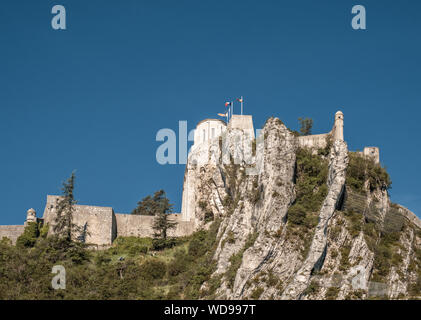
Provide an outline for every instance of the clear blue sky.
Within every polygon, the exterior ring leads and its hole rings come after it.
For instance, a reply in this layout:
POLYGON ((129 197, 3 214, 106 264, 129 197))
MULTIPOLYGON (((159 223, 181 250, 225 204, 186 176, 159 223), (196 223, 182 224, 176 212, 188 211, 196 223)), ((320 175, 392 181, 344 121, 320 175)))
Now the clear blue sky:
POLYGON ((0 224, 23 224, 27 208, 34 207, 41 217, 45 204, 46 195, 59 193, 61 184, 73 170, 77 170, 76 196, 80 203, 114 207, 116 212, 130 212, 138 200, 160 188, 165 189, 176 210, 180 211, 184 165, 161 166, 156 162, 155 153, 160 143, 155 141, 156 132, 162 128, 178 129, 178 120, 187 120, 190 130, 203 118, 213 117, 224 110, 223 101, 244 95, 246 113, 253 115, 255 127, 260 128, 269 116, 278 116, 292 129, 298 129, 297 118, 302 116, 314 118, 314 133, 324 133, 331 129, 334 114, 339 108, 345 113, 345 137, 351 150, 361 149, 365 146, 380 146, 382 163, 387 166, 393 180, 392 199, 421 214, 419 126, 421 99, 421 1, 409 1, 278 1, 233 0, 227 1, 168 1, 30 0, 22 1, 2 0, 0 6, 0 168, 0 224), (366 5, 367 13, 367 31, 356 31, 351 28, 351 7, 356 4, 366 5), (51 28, 51 7, 61 3, 67 10, 67 31, 56 31, 51 28))

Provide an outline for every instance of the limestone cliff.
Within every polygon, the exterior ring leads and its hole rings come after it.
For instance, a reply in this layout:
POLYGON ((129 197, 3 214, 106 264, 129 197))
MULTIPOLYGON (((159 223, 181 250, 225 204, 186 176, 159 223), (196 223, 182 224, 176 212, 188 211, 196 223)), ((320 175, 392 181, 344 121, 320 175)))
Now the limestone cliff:
MULTIPOLYGON (((353 299, 382 297, 395 298, 420 297, 421 265, 421 235, 419 219, 407 209, 391 203, 387 191, 388 184, 381 167, 360 156, 350 154, 344 141, 337 140, 322 149, 312 150, 300 147, 298 139, 279 119, 270 118, 266 123, 259 138, 251 144, 247 143, 247 137, 241 129, 229 128, 221 138, 197 148, 190 154, 186 172, 189 182, 189 192, 195 196, 189 198, 189 213, 198 228, 208 228, 212 221, 218 221, 217 245, 213 254, 215 266, 211 281, 218 281, 219 285, 213 297, 232 299, 353 299), (363 178, 353 172, 362 162, 365 166, 363 178), (350 166, 354 169, 347 173, 350 166)), ((202 290, 208 289, 210 283, 204 283, 202 290)))

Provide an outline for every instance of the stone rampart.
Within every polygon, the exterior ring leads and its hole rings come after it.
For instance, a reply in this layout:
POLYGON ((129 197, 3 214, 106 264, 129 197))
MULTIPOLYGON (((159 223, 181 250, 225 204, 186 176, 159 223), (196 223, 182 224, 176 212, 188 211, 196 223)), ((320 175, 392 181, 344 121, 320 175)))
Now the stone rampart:
MULTIPOLYGON (((153 225, 155 217, 153 216, 142 215, 122 214, 116 214, 117 236, 128 237, 126 236, 147 237, 153 237, 154 233, 153 229, 153 225)), ((182 221, 180 214, 170 214, 169 219, 171 221, 176 221, 177 225, 175 229, 169 230, 168 235, 170 236, 177 237, 189 235, 193 232, 193 224, 189 221, 182 221)))
POLYGON ((13 244, 15 244, 17 239, 24 231, 25 226, 23 225, 2 225, 4 226, 0 226, 0 240, 4 238, 7 238, 11 240, 13 244))
POLYGON ((315 148, 322 148, 326 147, 329 136, 329 132, 328 134, 323 134, 304 136, 300 136, 298 137, 299 145, 302 147, 315 148))

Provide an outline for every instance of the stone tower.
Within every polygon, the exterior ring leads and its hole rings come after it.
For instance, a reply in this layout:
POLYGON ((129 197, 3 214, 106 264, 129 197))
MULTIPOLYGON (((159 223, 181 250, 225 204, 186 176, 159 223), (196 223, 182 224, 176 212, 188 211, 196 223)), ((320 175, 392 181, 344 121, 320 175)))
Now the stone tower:
POLYGON ((25 224, 32 222, 37 222, 36 211, 32 208, 28 210, 27 213, 26 223, 25 224))
POLYGON ((365 147, 363 151, 363 155, 367 157, 372 158, 375 162, 376 163, 380 163, 380 152, 378 147, 365 147))
POLYGON ((344 141, 344 136, 343 132, 344 124, 344 116, 342 112, 341 111, 337 111, 335 115, 335 122, 334 126, 333 135, 334 140, 337 140, 344 141))

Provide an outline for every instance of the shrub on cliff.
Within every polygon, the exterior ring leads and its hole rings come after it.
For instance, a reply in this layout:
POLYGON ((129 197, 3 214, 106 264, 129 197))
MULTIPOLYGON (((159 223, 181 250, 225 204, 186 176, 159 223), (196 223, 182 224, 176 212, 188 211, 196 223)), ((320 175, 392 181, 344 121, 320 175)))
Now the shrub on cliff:
POLYGON ((18 238, 15 244, 19 247, 25 247, 29 248, 34 246, 40 233, 39 230, 39 226, 37 222, 29 222, 25 228, 23 233, 18 238))
POLYGON ((364 188, 365 183, 368 183, 368 191, 373 191, 380 188, 380 189, 387 190, 391 188, 392 181, 391 181, 390 177, 385 168, 384 168, 379 164, 375 163, 373 159, 365 157, 359 154, 354 152, 349 152, 349 164, 347 170, 346 185, 350 187, 354 190, 361 193, 365 191, 364 188))
POLYGON ((300 135, 303 136, 311 135, 312 134, 313 120, 310 118, 298 118, 300 125, 300 135))
POLYGON ((147 280, 162 279, 165 275, 167 271, 167 267, 165 263, 161 261, 155 259, 151 259, 144 262, 140 267, 140 276, 145 279, 147 280))
POLYGON ((317 155, 313 155, 311 151, 304 148, 297 149, 296 162, 296 190, 297 194, 295 203, 288 209, 288 221, 293 225, 303 225, 309 228, 314 227, 317 222, 311 215, 312 212, 318 212, 327 194, 327 183, 328 166, 327 161, 317 155))
POLYGON ((149 195, 147 196, 137 203, 137 207, 132 210, 131 214, 138 215, 146 215, 153 216, 163 211, 167 212, 171 212, 172 205, 169 204, 169 201, 164 190, 158 190, 152 195, 154 196, 149 195))

